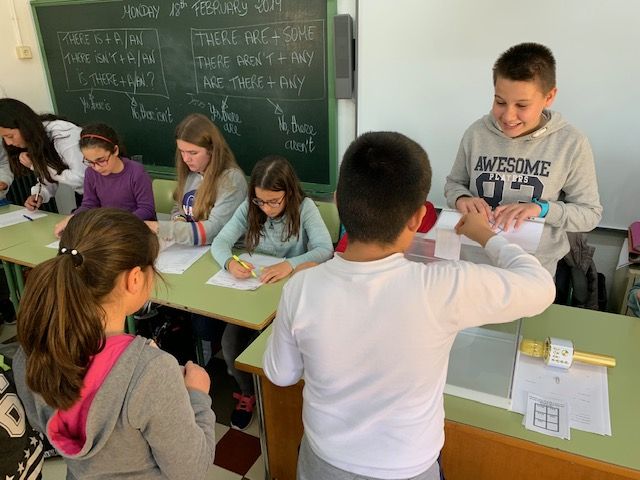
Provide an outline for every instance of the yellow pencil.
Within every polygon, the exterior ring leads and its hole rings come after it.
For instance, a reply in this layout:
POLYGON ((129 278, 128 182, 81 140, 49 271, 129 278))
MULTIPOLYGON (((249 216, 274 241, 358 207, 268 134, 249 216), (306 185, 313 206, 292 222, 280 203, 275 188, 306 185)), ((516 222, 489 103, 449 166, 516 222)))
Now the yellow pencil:
POLYGON ((251 274, 254 278, 257 278, 257 276, 254 270, 252 269, 243 261, 236 255, 233 255, 232 258, 238 262, 241 266, 248 270, 250 270, 251 274))

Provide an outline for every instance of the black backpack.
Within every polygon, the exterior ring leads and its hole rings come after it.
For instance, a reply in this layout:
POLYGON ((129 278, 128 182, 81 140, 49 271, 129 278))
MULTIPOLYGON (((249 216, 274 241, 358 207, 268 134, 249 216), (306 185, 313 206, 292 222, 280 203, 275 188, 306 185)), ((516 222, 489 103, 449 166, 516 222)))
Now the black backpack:
POLYGON ((587 244, 585 233, 569 233, 568 236, 572 250, 558 262, 555 279, 556 287, 556 298, 554 303, 595 310, 606 311, 607 305, 606 282, 605 277, 602 273, 598 273, 593 258, 595 248, 587 244))
POLYGON ((163 350, 173 355, 181 366, 190 360, 196 361, 195 346, 192 329, 191 317, 190 313, 168 307, 153 304, 149 304, 134 315, 136 322, 136 334, 151 339, 163 350))

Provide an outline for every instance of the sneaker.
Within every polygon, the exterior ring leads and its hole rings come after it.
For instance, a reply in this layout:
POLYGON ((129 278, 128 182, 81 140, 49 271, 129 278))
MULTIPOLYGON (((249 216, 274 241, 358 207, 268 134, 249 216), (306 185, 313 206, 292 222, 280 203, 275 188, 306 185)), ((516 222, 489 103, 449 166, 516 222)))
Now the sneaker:
POLYGON ((234 393, 233 396, 238 402, 234 411, 232 412, 230 421, 231 423, 231 427, 240 430, 244 430, 248 427, 252 420, 254 407, 256 402, 255 395, 250 396, 239 393, 234 393))

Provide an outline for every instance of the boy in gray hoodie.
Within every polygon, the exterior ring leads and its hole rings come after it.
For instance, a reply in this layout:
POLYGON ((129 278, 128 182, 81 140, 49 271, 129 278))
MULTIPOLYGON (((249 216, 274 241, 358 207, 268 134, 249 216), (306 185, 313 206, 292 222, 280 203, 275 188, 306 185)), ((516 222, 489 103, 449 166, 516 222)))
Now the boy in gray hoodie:
POLYGON ((495 93, 491 113, 474 122, 464 133, 455 162, 445 184, 445 195, 448 205, 462 212, 482 212, 494 224, 504 230, 518 228, 525 219, 532 217, 543 217, 545 221, 542 237, 535 255, 546 269, 554 276, 557 262, 570 250, 566 232, 587 232, 596 227, 601 219, 602 209, 599 198, 593 155, 587 138, 563 119, 559 113, 548 110, 556 97, 555 60, 551 51, 545 46, 534 43, 523 43, 510 48, 499 57, 492 70, 495 93))

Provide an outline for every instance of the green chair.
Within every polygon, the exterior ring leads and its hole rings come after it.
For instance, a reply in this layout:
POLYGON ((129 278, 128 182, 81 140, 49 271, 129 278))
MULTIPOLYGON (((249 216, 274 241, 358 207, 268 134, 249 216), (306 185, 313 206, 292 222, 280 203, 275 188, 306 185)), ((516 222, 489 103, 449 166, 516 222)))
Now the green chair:
POLYGON ((340 221, 336 205, 332 202, 316 201, 316 205, 325 224, 330 234, 332 243, 335 245, 339 241, 340 221))
POLYGON ((159 179, 153 179, 152 186, 153 191, 156 213, 170 214, 175 202, 173 196, 173 194, 177 186, 177 182, 175 180, 159 179))

